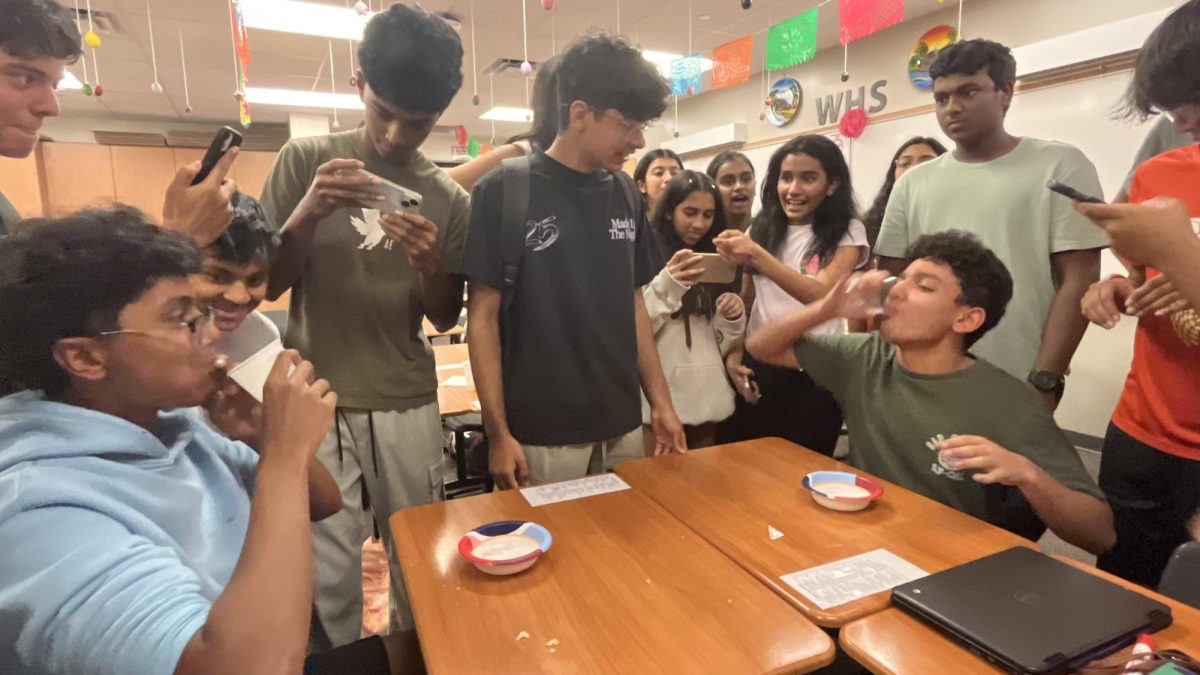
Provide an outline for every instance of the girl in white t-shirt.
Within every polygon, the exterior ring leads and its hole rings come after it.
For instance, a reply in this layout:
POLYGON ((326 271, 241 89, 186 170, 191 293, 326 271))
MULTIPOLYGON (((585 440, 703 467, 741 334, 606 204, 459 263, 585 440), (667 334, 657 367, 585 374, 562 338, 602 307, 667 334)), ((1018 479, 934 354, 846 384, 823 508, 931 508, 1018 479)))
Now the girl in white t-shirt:
MULTIPOLYGON (((868 263, 869 253, 864 225, 859 219, 847 164, 840 148, 826 136, 805 134, 783 145, 772 155, 762 187, 762 208, 747 234, 728 230, 716 238, 717 248, 725 257, 747 266, 741 295, 750 312, 747 334, 823 297, 838 279, 868 263)), ((741 439, 780 436, 824 454, 832 455, 842 423, 842 413, 829 393, 817 386, 806 373, 759 363, 747 354, 736 386, 753 391, 755 385, 761 398, 755 405, 738 400, 737 434, 741 439)), ((812 332, 831 334, 846 332, 841 320, 822 325, 812 332)))
MULTIPOLYGON (((715 253, 714 238, 725 226, 721 197, 713 181, 705 174, 695 171, 683 171, 670 181, 661 196, 649 228, 655 242, 656 264, 663 266, 654 279, 643 288, 645 306, 652 322, 656 343, 675 409, 687 432, 689 449, 714 445, 716 424, 734 413, 734 392, 725 374, 724 357, 741 339, 746 321, 743 303, 732 284, 697 283, 704 271, 699 253, 715 253)), ((644 437, 647 450, 653 450, 655 438, 650 422, 650 408, 643 395, 642 404, 644 437)))

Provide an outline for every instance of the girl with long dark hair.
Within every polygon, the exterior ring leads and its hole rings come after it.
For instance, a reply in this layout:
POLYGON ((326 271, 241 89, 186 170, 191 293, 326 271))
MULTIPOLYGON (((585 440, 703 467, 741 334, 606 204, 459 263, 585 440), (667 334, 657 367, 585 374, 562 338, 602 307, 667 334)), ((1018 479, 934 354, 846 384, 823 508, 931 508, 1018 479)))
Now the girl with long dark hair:
POLYGON ((943 155, 947 149, 935 138, 918 136, 905 141, 896 152, 888 166, 884 183, 877 194, 871 207, 864 219, 869 245, 873 251, 885 215, 887 204, 896 181, 908 171, 916 166, 943 155))
MULTIPOLYGON (((841 277, 865 265, 870 257, 864 227, 858 216, 848 167, 840 147, 823 135, 804 135, 787 142, 772 155, 762 189, 762 208, 747 234, 728 229, 714 240, 722 255, 747 267, 741 295, 750 313, 747 334, 823 297, 841 277)), ((760 401, 739 400, 735 434, 742 439, 777 435, 829 456, 834 452, 843 417, 831 395, 816 385, 806 373, 762 364, 746 353, 742 366, 734 376, 734 385, 753 399, 755 383, 760 401)), ((812 332, 819 334, 838 334, 846 331, 843 321, 831 321, 812 332)))
MULTIPOLYGON (((720 194, 711 179, 703 173, 685 170, 670 180, 649 223, 662 270, 643 290, 645 305, 650 316, 660 357, 676 411, 687 433, 689 449, 714 444, 716 423, 730 416, 735 410, 734 393, 725 375, 724 356, 742 337, 746 320, 743 302, 730 286, 697 282, 703 272, 700 253, 716 253, 714 239, 726 226, 720 194)), ((650 423, 650 408, 643 396, 643 435, 648 450, 653 450, 655 439, 650 423)))

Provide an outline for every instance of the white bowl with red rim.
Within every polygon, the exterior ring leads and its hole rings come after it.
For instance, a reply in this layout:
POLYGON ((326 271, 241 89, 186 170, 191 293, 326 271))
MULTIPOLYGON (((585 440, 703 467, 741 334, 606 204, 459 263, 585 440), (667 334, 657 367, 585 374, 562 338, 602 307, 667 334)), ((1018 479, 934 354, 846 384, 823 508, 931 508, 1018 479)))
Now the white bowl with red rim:
POLYGON ((873 480, 853 473, 840 471, 818 471, 807 474, 802 481, 803 488, 807 489, 817 503, 832 510, 849 512, 863 510, 883 494, 883 488, 873 480))
POLYGON ((466 533, 459 541, 459 551, 461 556, 484 573, 500 576, 516 574, 530 568, 552 545, 552 537, 548 530, 539 524, 530 521, 510 520, 485 524, 466 533))

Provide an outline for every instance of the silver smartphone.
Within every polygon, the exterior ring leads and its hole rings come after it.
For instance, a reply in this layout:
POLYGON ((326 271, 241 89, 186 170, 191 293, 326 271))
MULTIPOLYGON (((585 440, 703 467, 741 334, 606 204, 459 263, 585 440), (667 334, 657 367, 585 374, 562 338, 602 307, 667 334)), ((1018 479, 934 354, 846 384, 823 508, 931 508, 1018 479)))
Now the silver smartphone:
POLYGON ((363 187, 364 190, 383 196, 385 200, 364 204, 364 208, 370 208, 389 213, 397 211, 404 211, 412 213, 419 213, 423 196, 412 190, 403 187, 363 169, 358 169, 359 173, 377 179, 379 183, 363 187))

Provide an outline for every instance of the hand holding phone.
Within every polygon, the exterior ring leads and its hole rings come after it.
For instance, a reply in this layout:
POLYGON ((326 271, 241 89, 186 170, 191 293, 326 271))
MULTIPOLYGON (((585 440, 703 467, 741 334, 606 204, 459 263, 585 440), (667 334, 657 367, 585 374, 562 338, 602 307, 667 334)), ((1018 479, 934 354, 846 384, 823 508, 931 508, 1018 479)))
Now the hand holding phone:
POLYGON ((731 284, 736 276, 737 265, 716 253, 700 253, 701 265, 704 270, 697 283, 731 284))
POLYGON ((381 196, 383 200, 378 200, 371 204, 363 205, 388 213, 402 211, 417 214, 423 198, 420 194, 360 168, 357 172, 372 179, 372 183, 363 187, 362 189, 373 194, 381 196))
POLYGON ((206 179, 221 158, 233 147, 239 147, 243 140, 242 134, 226 125, 218 131, 203 157, 200 170, 191 182, 192 185, 197 185, 206 179))
POLYGON ((1052 180, 1047 183, 1047 188, 1070 199, 1077 202, 1101 204, 1106 203, 1102 199, 1085 194, 1063 183, 1056 180, 1052 180))

